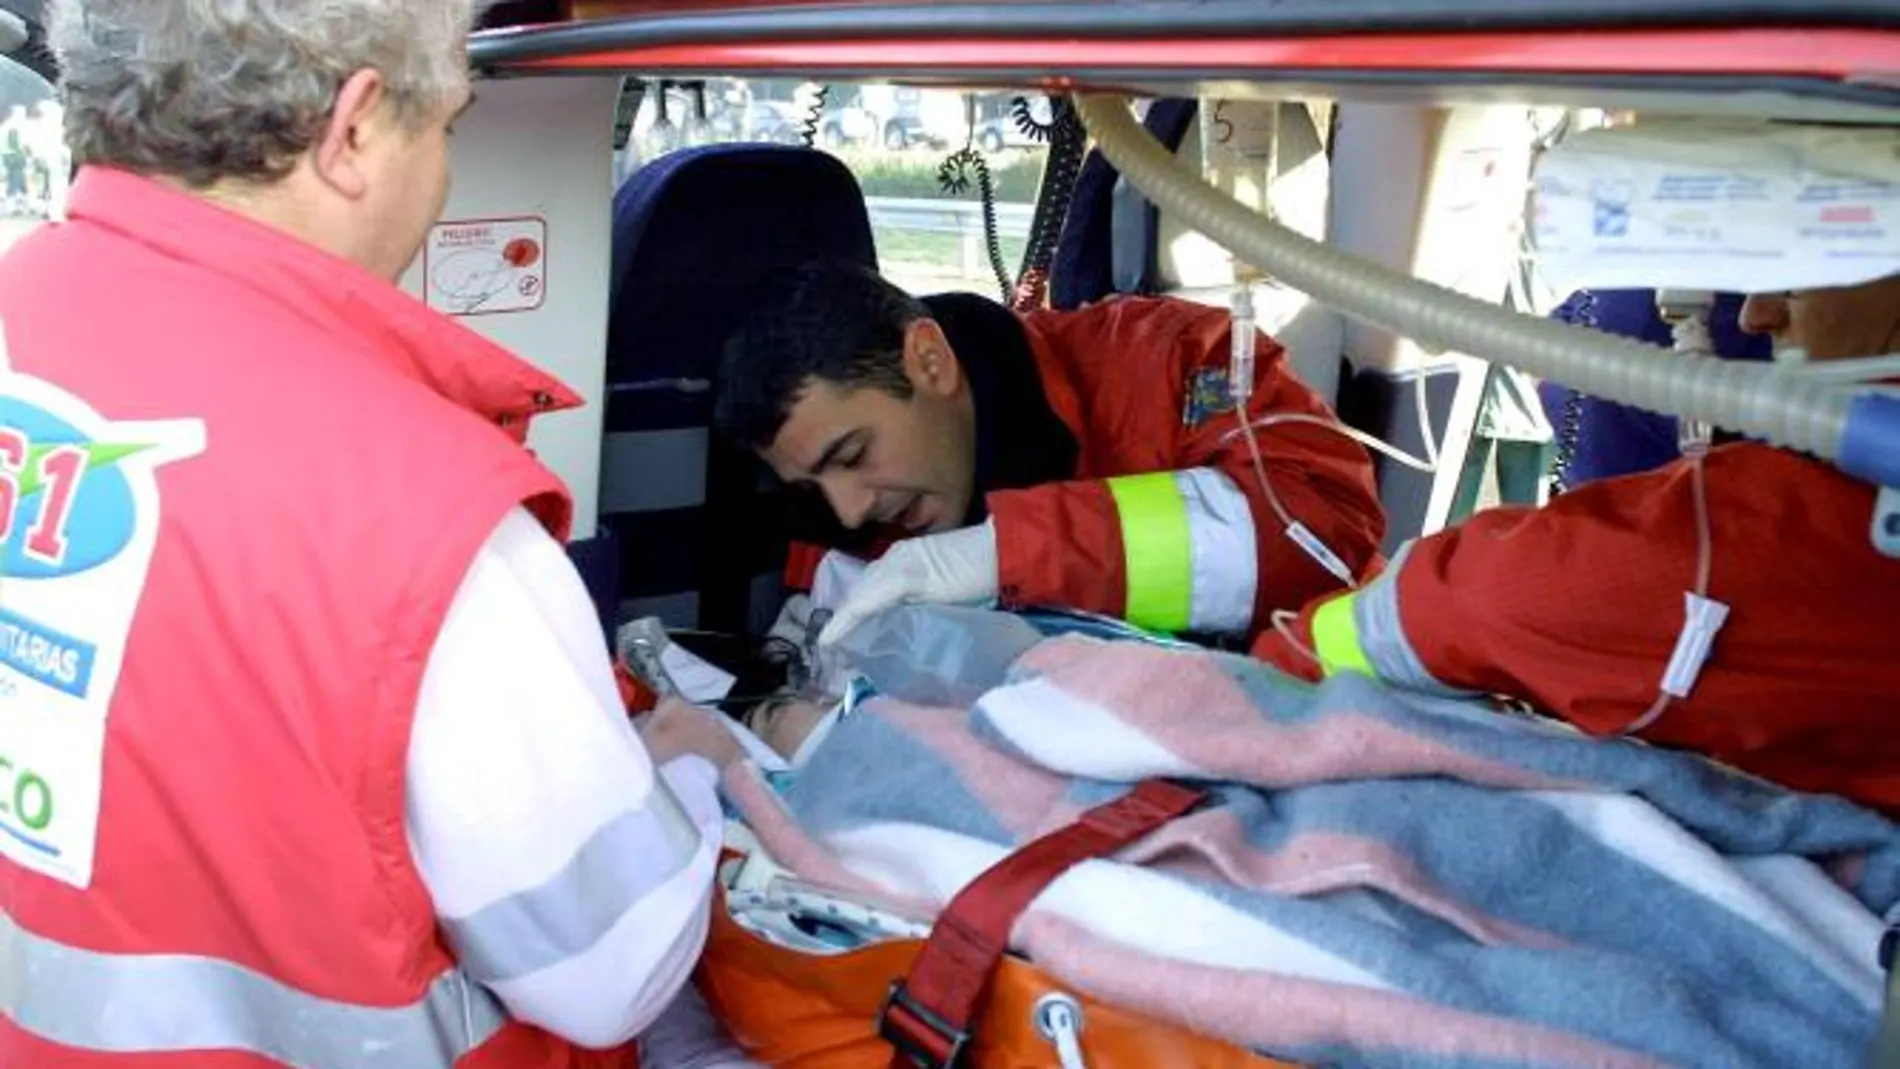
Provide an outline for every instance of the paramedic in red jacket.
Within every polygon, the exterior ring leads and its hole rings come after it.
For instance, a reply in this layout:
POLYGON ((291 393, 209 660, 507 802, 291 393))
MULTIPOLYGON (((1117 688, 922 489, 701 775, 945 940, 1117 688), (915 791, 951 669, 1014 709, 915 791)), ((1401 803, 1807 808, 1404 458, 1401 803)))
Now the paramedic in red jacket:
MULTIPOLYGON (((844 528, 908 536, 872 565, 825 632, 829 642, 878 607, 910 600, 1062 607, 1115 615, 1158 630, 1247 635, 1264 625, 1269 615, 1342 585, 1294 543, 1262 487, 1228 396, 1229 313, 1180 300, 1123 298, 1072 312, 1014 313, 979 296, 954 294, 917 299, 865 268, 814 262, 771 295, 729 346, 716 415, 723 432, 758 450, 783 480, 817 486, 844 528)), ((1355 575, 1375 559, 1384 524, 1368 456, 1357 444, 1324 428, 1294 424, 1259 430, 1264 472, 1281 509, 1327 545, 1355 575)), ((1295 377, 1283 349, 1262 338, 1248 411, 1252 419, 1288 412, 1331 419, 1327 405, 1295 377)))
MULTIPOLYGON (((1597 735, 1633 734, 1660 745, 1698 751, 1795 789, 1838 794, 1900 816, 1900 732, 1894 729, 1900 685, 1900 561, 1881 555, 1870 541, 1876 490, 1817 460, 1745 441, 1714 447, 1703 462, 1710 544, 1707 582, 1700 591, 1695 464, 1688 458, 1652 472, 1594 482, 1557 498, 1544 509, 1494 509, 1410 546, 1370 585, 1310 606, 1286 636, 1268 634, 1256 652, 1302 676, 1353 670, 1423 690, 1504 695, 1529 702, 1597 735), (1714 629, 1713 651, 1699 670, 1666 671, 1694 604, 1714 629)), ((1900 351, 1900 276, 1858 286, 1749 297, 1741 312, 1742 327, 1771 336, 1780 357, 1833 360, 1900 351)))
POLYGON ((529 418, 577 403, 572 391, 395 286, 446 202, 450 124, 470 99, 465 50, 472 0, 51 0, 49 12, 78 174, 67 221, 29 235, 0 262, 0 518, 6 574, 0 604, 0 1065, 41 1068, 339 1066, 373 1069, 537 1069, 633 1065, 631 1041, 678 993, 701 949, 721 828, 710 764, 688 757, 656 769, 621 709, 598 619, 562 548, 571 508, 566 488, 522 447, 529 418))

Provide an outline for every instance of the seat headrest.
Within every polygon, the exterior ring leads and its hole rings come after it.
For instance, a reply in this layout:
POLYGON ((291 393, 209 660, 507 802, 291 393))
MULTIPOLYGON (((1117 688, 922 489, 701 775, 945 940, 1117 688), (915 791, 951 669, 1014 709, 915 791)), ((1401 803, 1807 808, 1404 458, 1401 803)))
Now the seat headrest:
POLYGON ((610 383, 673 377, 711 378, 725 340, 739 327, 759 290, 784 269, 814 258, 833 257, 877 267, 869 217, 856 179, 840 160, 817 150, 774 144, 726 144, 683 149, 644 167, 622 186, 615 198, 608 373, 610 383))

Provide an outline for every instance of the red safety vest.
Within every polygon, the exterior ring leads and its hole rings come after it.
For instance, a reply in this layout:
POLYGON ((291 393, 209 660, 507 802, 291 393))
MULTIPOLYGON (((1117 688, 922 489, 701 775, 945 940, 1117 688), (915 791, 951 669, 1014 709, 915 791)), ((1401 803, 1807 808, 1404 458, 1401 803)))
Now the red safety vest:
POLYGON ((6 530, 0 612, 0 1065, 54 1069, 142 1066, 201 1069, 623 1066, 630 1052, 591 1054, 509 1018, 447 950, 405 838, 404 772, 415 703, 435 635, 474 555, 508 510, 525 502, 555 535, 565 538, 571 505, 562 484, 521 446, 529 416, 578 402, 561 384, 380 280, 268 228, 137 176, 89 168, 72 190, 71 222, 34 233, 0 263, 0 308, 8 366, 0 375, 0 529, 6 530))

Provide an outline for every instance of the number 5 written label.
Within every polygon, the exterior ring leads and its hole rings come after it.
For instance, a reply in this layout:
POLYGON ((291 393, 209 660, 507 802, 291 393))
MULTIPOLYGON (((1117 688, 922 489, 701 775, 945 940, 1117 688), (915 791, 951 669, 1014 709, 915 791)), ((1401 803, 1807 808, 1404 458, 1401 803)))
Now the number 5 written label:
POLYGON ((130 625, 145 587, 161 519, 157 469, 204 451, 204 429, 201 421, 111 422, 59 385, 12 370, 0 324, 0 857, 82 889, 90 884, 103 799, 110 787, 101 780, 109 717, 130 625))

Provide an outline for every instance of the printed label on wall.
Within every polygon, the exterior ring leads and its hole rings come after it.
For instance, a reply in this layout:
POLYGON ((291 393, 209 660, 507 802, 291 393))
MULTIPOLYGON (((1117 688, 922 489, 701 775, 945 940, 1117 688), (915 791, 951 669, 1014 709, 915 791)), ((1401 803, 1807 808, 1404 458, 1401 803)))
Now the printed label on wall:
POLYGON ((444 221, 432 228, 424 250, 425 295, 429 306, 452 315, 474 315, 533 311, 545 301, 547 274, 547 226, 539 216, 506 218, 444 221))

